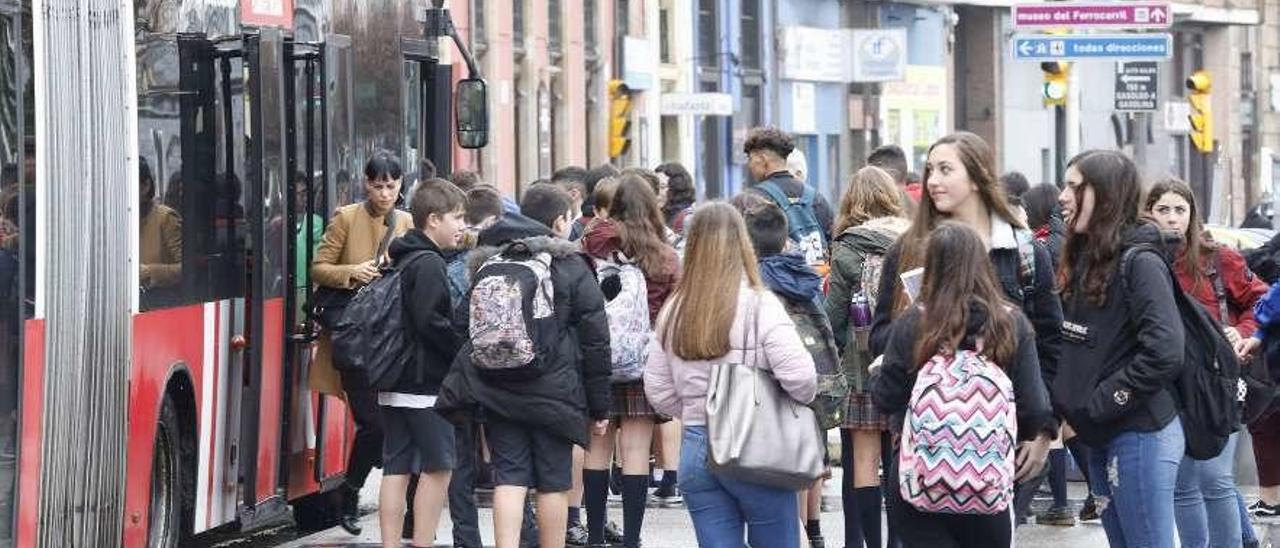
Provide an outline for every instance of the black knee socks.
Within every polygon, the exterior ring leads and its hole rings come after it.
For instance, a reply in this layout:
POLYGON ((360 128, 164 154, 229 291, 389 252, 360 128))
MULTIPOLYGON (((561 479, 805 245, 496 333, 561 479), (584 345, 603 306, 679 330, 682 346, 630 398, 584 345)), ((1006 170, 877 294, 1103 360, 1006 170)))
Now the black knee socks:
MULTIPOLYGON (((896 465, 893 461, 897 458, 897 453, 894 448, 893 442, 896 435, 889 432, 882 432, 880 441, 881 443, 881 467, 885 474, 891 473, 897 469, 896 465)), ((886 548, 901 548, 901 543, 896 534, 894 520, 889 520, 886 548)), ((882 476, 881 486, 882 490, 886 484, 885 480, 887 476, 882 476)))
POLYGON ((587 517, 587 527, 589 535, 589 544, 604 544, 604 532, 606 520, 606 507, 608 494, 609 470, 597 470, 585 469, 583 475, 584 495, 583 499, 587 517))
POLYGON ((822 536, 820 525, 820 520, 810 519, 806 521, 805 527, 806 535, 811 539, 821 538, 822 536))
POLYGON ((841 490, 843 509, 845 547, 850 548, 858 548, 863 546, 863 534, 861 529, 856 496, 854 490, 853 433, 846 429, 840 429, 841 445, 842 486, 841 490))
POLYGON ((881 532, 880 528, 881 514, 881 502, 882 492, 880 487, 861 487, 854 490, 857 502, 858 518, 863 537, 867 547, 881 547, 881 532))
POLYGON ((640 541, 640 535, 646 509, 650 476, 646 475, 622 475, 623 515, 624 526, 623 528, 624 548, 638 548, 640 541))

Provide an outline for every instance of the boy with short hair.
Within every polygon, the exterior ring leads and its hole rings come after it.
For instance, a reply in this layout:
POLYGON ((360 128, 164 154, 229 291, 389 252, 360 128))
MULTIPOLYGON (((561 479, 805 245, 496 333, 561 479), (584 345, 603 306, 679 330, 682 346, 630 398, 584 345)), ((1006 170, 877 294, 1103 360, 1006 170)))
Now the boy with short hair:
MULTIPOLYGON (((456 548, 481 548, 482 544, 474 490, 476 475, 484 463, 478 458, 479 438, 478 421, 464 420, 455 423, 455 436, 457 460, 449 485, 448 494, 450 516, 453 523, 453 543, 456 548)), ((467 271, 467 259, 475 246, 479 232, 495 223, 504 213, 502 194, 495 188, 485 183, 476 183, 468 190, 464 217, 466 228, 461 242, 457 249, 445 253, 451 302, 456 310, 470 286, 467 271)))
POLYGON ((471 249, 475 247, 479 232, 495 223, 505 213, 501 193, 490 185, 481 183, 466 193, 466 202, 464 220, 466 224, 463 237, 456 249, 450 253, 446 253, 447 269, 449 280, 450 296, 455 307, 462 302, 462 296, 470 288, 466 270, 466 260, 471 249))
POLYGON ((432 408, 441 385, 462 342, 451 328, 453 307, 447 288, 446 263, 442 253, 457 246, 463 233, 465 195, 453 183, 433 177, 419 183, 409 201, 415 229, 392 242, 388 250, 396 268, 401 269, 400 284, 405 311, 404 324, 408 331, 412 357, 391 389, 377 394, 384 426, 383 475, 378 506, 383 547, 399 547, 404 523, 405 495, 412 475, 419 476, 413 504, 413 545, 431 547, 456 458, 453 426, 432 408))
MULTIPOLYGON (((783 302, 819 372, 819 396, 814 400, 815 411, 824 411, 819 402, 830 402, 831 394, 841 394, 842 390, 831 391, 830 387, 844 384, 838 373, 838 353, 833 332, 822 304, 822 278, 806 261, 802 255, 787 251, 789 236, 787 217, 780 207, 769 201, 747 205, 743 213, 747 231, 757 255, 762 282, 783 302)), ((819 479, 807 492, 802 492, 800 506, 806 532, 811 546, 824 546, 824 541, 820 528, 821 493, 823 480, 819 479)), ((828 403, 825 408, 828 420, 832 408, 839 407, 828 403)))
POLYGON ((583 203, 589 199, 586 183, 588 173, 585 168, 578 166, 567 166, 554 172, 551 179, 552 183, 559 185, 569 194, 576 219, 581 213, 583 203))
MULTIPOLYGON (((557 185, 537 185, 526 190, 521 206, 523 215, 508 214, 479 235, 479 246, 471 253, 472 279, 483 279, 484 263, 511 250, 535 256, 545 253, 551 257, 549 270, 553 299, 549 334, 540 340, 549 342, 534 351, 539 357, 540 374, 516 381, 496 378, 481 371, 474 357, 487 353, 480 338, 470 340, 470 349, 463 351, 441 390, 440 409, 461 412, 479 405, 485 417, 487 437, 495 471, 494 516, 497 547, 515 548, 518 542, 524 500, 530 487, 536 489, 541 547, 546 548, 564 547, 569 492, 572 486, 572 446, 588 446, 591 430, 604 431, 609 409, 609 378, 611 371, 608 323, 603 300, 595 275, 575 245, 564 239, 572 226, 571 198, 557 185)), ((459 331, 470 334, 470 302, 458 310, 459 331)))

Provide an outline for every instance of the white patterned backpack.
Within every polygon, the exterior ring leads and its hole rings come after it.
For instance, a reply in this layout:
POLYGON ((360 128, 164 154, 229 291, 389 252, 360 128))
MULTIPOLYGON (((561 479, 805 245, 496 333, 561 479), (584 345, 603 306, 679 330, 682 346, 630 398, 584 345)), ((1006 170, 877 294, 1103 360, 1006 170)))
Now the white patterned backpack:
POLYGON ((469 330, 471 345, 471 364, 486 376, 501 380, 521 380, 539 376, 544 372, 543 357, 555 342, 554 290, 550 272, 552 258, 548 252, 533 252, 522 242, 517 241, 509 245, 500 253, 484 262, 476 273, 470 295, 469 330))
POLYGON ((642 377, 647 355, 647 350, 652 334, 649 313, 646 281, 642 270, 638 265, 616 253, 613 261, 598 261, 596 265, 598 279, 606 299, 605 309, 609 324, 612 365, 611 382, 635 381, 642 377))

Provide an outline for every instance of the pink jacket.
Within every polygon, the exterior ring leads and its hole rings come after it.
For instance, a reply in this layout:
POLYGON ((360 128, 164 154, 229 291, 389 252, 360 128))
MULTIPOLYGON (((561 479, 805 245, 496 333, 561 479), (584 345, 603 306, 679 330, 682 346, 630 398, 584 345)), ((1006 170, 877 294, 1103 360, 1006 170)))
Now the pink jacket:
MULTIPOLYGON (((643 380, 648 401, 657 412, 682 419, 685 425, 706 425, 705 401, 711 364, 742 360, 743 329, 748 329, 747 364, 755 364, 758 358, 762 361, 757 367, 770 369, 785 391, 798 401, 807 404, 815 397, 817 386, 816 370, 812 358, 803 345, 794 324, 777 298, 770 291, 754 291, 743 283, 739 296, 736 318, 730 330, 730 352, 725 356, 709 361, 685 361, 663 347, 656 335, 651 341, 643 380), (753 317, 758 317, 761 346, 757 354, 754 326, 746 324, 753 317), (759 306, 759 315, 753 314, 750 309, 759 306)), ((662 311, 656 332, 661 333, 671 307, 666 305, 662 311)))

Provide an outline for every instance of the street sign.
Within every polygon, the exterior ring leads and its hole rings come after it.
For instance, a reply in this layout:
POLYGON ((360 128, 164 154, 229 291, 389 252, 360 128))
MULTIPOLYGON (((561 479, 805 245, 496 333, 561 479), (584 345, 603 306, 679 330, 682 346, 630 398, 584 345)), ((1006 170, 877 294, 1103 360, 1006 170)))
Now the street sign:
POLYGON ((1014 35, 1011 42, 1014 59, 1028 61, 1079 60, 1167 60, 1172 54, 1172 36, 1167 33, 1146 34, 1097 34, 1075 35, 1043 35, 1021 34, 1014 35))
POLYGON ((714 116, 729 116, 733 114, 733 100, 731 95, 727 93, 663 93, 660 97, 660 114, 666 116, 691 115, 714 116))
POLYGON ((625 35, 623 39, 623 79, 627 86, 634 90, 647 90, 652 88, 654 84, 654 75, 656 71, 652 46, 649 40, 625 35))
POLYGON ((1012 9, 1014 26, 1019 29, 1046 29, 1051 28, 1128 30, 1133 29, 1166 29, 1172 24, 1172 11, 1168 2, 1123 2, 1056 2, 1014 5, 1012 9))
POLYGON ((1142 112, 1155 112, 1158 108, 1158 91, 1159 71, 1157 61, 1140 61, 1138 62, 1117 63, 1115 87, 1114 110, 1119 111, 1142 112))
POLYGON ((1190 104, 1185 101, 1169 101, 1165 103, 1164 128, 1167 132, 1177 134, 1186 134, 1191 131, 1191 127, 1189 119, 1191 112, 1190 104))

